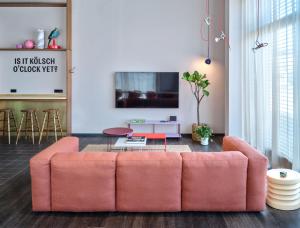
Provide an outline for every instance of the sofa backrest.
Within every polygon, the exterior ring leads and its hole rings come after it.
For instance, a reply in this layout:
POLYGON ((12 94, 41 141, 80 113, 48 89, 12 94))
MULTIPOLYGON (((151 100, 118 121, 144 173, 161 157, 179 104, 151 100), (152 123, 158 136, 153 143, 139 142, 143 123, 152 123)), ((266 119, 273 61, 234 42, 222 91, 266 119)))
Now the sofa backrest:
POLYGON ((266 195, 266 189, 262 186, 266 186, 266 176, 268 165, 268 161, 267 157, 251 146, 245 141, 237 137, 229 136, 225 136, 223 140, 223 151, 239 151, 248 157, 247 185, 247 211, 260 211, 265 209, 266 195))
POLYGON ((48 147, 31 158, 30 163, 31 182, 32 190, 32 205, 33 211, 51 211, 51 188, 50 183, 51 177, 50 179, 51 174, 50 169, 50 162, 53 156, 58 153, 62 153, 79 152, 79 139, 76 137, 65 137, 60 140, 52 145, 48 147))
POLYGON ((51 207, 52 211, 92 212, 95 211, 115 211, 115 191, 116 161, 117 153, 111 152, 83 152, 81 153, 64 153, 56 154, 51 160, 51 207))

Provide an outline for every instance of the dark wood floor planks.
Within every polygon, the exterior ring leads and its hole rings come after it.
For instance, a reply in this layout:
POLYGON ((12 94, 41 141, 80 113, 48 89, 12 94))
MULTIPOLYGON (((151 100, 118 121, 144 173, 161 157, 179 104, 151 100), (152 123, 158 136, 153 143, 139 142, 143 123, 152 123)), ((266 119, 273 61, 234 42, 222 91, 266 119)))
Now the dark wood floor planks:
MULTIPOLYGON (((42 145, 35 145, 22 141, 18 146, 14 145, 7 145, 4 138, 0 138, 0 174, 1 172, 0 181, 0 227, 64 227, 104 227, 108 228, 129 227, 134 227, 138 228, 147 227, 163 227, 181 228, 206 227, 218 227, 222 228, 227 227, 249 228, 270 227, 284 227, 289 228, 300 227, 300 210, 284 212, 273 209, 268 207, 264 212, 258 213, 218 213, 196 212, 166 213, 66 213, 33 213, 31 210, 31 198, 30 179, 28 166, 28 162, 31 157, 39 151, 51 144, 50 142, 42 145)), ((222 137, 218 136, 214 137, 214 141, 208 146, 201 146, 197 143, 192 142, 189 136, 185 136, 180 140, 168 140, 168 144, 188 144, 193 151, 202 151, 217 152, 221 150, 221 146, 222 137)), ((84 148, 88 144, 99 144, 107 142, 104 137, 96 136, 80 136, 80 149, 84 148)), ((158 144, 157 140, 149 143, 158 144)))

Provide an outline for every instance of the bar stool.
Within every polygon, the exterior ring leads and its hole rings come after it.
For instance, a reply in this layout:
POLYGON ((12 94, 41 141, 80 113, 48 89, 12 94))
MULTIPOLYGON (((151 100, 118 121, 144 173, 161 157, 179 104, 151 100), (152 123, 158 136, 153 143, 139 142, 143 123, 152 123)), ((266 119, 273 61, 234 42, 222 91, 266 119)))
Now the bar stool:
POLYGON ((13 128, 16 130, 13 132, 17 132, 17 126, 15 117, 13 112, 12 109, 0 109, 0 115, 3 114, 3 119, 1 120, 3 123, 2 128, 3 126, 2 133, 3 137, 4 137, 6 132, 8 133, 8 143, 11 144, 11 129, 13 128))
POLYGON ((58 109, 47 109, 42 111, 45 113, 44 116, 42 127, 40 134, 39 143, 40 145, 43 135, 44 130, 46 132, 46 136, 48 139, 48 133, 50 132, 54 132, 56 142, 57 140, 57 130, 60 130, 61 136, 62 137, 63 137, 63 133, 60 118, 60 113, 58 109), (52 129, 50 129, 50 122, 52 116, 53 120, 52 129), (45 129, 46 120, 47 122, 47 126, 45 129))
POLYGON ((27 133, 31 132, 32 143, 34 144, 35 133, 39 133, 40 131, 39 124, 36 111, 35 109, 24 109, 26 110, 21 110, 22 115, 21 119, 20 124, 17 135, 16 143, 17 145, 21 132, 25 132, 25 137, 27 140, 27 133), (25 117, 25 124, 24 129, 22 129, 24 119, 25 117), (30 123, 29 127, 28 124, 28 123, 30 123))

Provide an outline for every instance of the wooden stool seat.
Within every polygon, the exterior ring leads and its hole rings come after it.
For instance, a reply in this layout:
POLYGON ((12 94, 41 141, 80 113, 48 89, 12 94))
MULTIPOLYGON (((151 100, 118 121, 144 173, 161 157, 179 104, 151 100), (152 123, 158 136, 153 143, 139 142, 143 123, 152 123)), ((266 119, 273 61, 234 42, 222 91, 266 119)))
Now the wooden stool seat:
POLYGON ((0 112, 11 112, 13 110, 6 108, 8 109, 0 109, 0 112))
POLYGON ((6 108, 4 109, 0 109, 0 115, 3 114, 3 119, 0 120, 3 122, 2 127, 2 135, 5 136, 6 131, 8 134, 8 142, 10 145, 11 141, 11 130, 14 129, 14 132, 17 132, 17 125, 15 117, 12 109, 6 108))
POLYGON ((21 110, 22 113, 31 113, 36 112, 36 109, 24 109, 26 110, 21 110))
POLYGON ((25 132, 25 138, 27 138, 27 133, 31 131, 32 144, 33 143, 34 145, 35 139, 35 133, 40 133, 39 123, 36 111, 36 109, 25 109, 21 110, 22 115, 21 119, 20 124, 17 135, 16 144, 17 144, 20 137, 21 132, 25 132), (26 129, 22 129, 24 119, 25 117, 25 124, 24 128, 26 129), (28 123, 30 123, 30 126, 28 126, 28 123))
POLYGON ((39 143, 40 145, 43 135, 44 131, 46 132, 46 136, 48 139, 48 136, 49 132, 54 132, 55 139, 57 142, 57 130, 60 130, 61 136, 62 137, 63 137, 63 133, 61 123, 60 117, 60 113, 58 109, 46 109, 42 111, 45 113, 44 116, 42 127, 40 134, 39 143), (52 116, 53 125, 51 130, 50 126, 50 121, 52 116), (47 120, 47 125, 45 129, 46 122, 47 120))

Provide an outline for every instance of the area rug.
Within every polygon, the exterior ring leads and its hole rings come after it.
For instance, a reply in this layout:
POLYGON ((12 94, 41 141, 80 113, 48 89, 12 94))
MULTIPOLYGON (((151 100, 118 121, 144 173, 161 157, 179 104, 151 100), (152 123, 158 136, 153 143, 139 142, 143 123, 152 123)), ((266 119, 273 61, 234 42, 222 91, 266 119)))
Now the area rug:
MULTIPOLYGON (((105 144, 90 144, 86 146, 82 151, 97 152, 107 152, 107 145, 105 144)), ((192 152, 189 146, 187 145, 167 145, 167 152, 192 152)), ((133 149, 134 150, 130 149, 127 151, 147 151, 160 152, 164 152, 164 145, 147 145, 147 146, 142 149, 143 150, 133 149)), ((112 147, 112 152, 115 152, 122 151, 118 148, 116 148, 112 147)))

